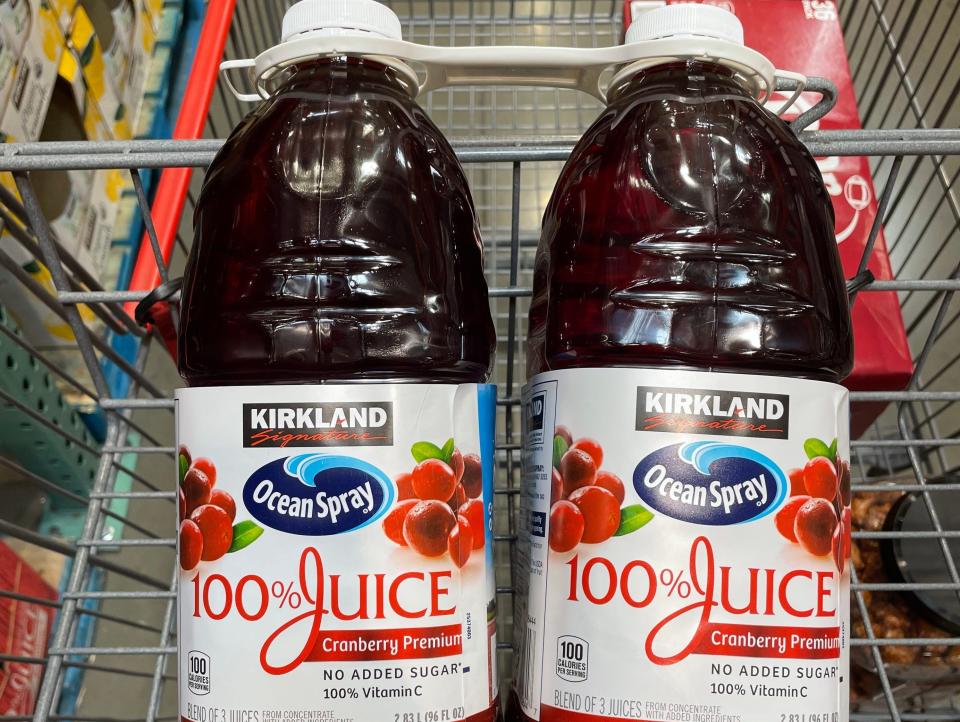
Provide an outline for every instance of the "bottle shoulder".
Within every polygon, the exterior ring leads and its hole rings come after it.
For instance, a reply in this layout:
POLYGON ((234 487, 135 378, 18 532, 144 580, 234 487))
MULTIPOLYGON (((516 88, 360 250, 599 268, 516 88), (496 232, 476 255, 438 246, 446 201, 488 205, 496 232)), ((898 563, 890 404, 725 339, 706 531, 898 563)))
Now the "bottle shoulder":
POLYGON ((287 87, 254 110, 231 136, 208 170, 195 214, 195 239, 184 280, 180 370, 191 383, 258 382, 309 383, 333 380, 432 379, 462 381, 485 377, 495 342, 483 276, 480 237, 466 179, 451 148, 413 100, 389 88, 332 83, 328 93, 321 87, 287 87))
POLYGON ((570 366, 663 364, 839 379, 851 370, 852 348, 849 311, 835 238, 833 208, 814 159, 786 125, 751 99, 733 96, 686 97, 645 91, 619 98, 602 113, 570 155, 545 213, 530 315, 531 370, 570 366))
MULTIPOLYGON (((548 220, 564 204, 597 194, 609 195, 606 206, 628 203, 642 191, 651 191, 660 211, 668 207, 675 212, 674 222, 687 223, 686 215, 714 214, 718 224, 736 223, 737 219, 768 223, 775 219, 754 216, 775 198, 781 206, 791 209, 799 219, 805 208, 813 207, 815 214, 833 221, 833 208, 814 158, 786 123, 750 98, 717 96, 696 100, 636 94, 619 100, 603 111, 575 146, 555 188, 546 213, 548 220)), ((636 218, 651 217, 646 202, 636 218)))
POLYGON ((319 175, 324 174, 329 183, 350 165, 358 166, 339 175, 350 181, 370 180, 385 175, 413 185, 432 184, 445 194, 458 193, 469 199, 465 175, 449 142, 421 107, 406 94, 389 90, 379 93, 342 93, 329 95, 293 88, 278 93, 252 111, 231 133, 208 169, 201 196, 244 187, 251 177, 282 184, 289 183, 292 189, 320 187, 319 175))

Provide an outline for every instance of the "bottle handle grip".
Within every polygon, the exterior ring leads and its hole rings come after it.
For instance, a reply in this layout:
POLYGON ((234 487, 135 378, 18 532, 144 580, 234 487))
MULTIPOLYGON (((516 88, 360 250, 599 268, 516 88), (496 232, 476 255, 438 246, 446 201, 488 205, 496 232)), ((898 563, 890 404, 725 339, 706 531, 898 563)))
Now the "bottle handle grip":
POLYGON ((484 46, 435 49, 433 57, 413 60, 413 65, 422 71, 419 92, 424 93, 443 87, 500 85, 511 86, 528 86, 579 90, 601 100, 605 101, 605 88, 601 82, 601 77, 608 73, 612 64, 595 64, 587 62, 577 49, 558 47, 526 46, 484 46))
POLYGON ((748 48, 708 38, 700 38, 694 45, 685 40, 664 39, 603 48, 582 48, 527 46, 425 46, 399 40, 378 38, 374 45, 369 38, 348 36, 297 39, 269 49, 255 59, 228 60, 221 63, 220 72, 230 92, 242 102, 260 102, 268 97, 271 78, 280 70, 301 61, 325 55, 350 54, 369 57, 393 68, 414 96, 444 87, 479 85, 535 86, 579 90, 605 102, 608 91, 630 73, 652 64, 687 58, 695 58, 729 65, 752 85, 763 103, 781 83, 793 93, 776 114, 783 114, 809 85, 807 77, 799 73, 777 69, 763 56, 748 48), (248 86, 256 89, 255 93, 240 92, 234 84, 230 74, 238 70, 244 71, 248 86))
POLYGON ((535 86, 576 89, 605 101, 609 89, 623 79, 625 72, 656 63, 687 59, 696 59, 730 65, 761 95, 771 92, 775 83, 773 64, 753 49, 712 38, 698 38, 696 42, 667 38, 616 46, 589 48, 529 46, 427 46, 396 39, 352 36, 307 36, 290 40, 263 52, 255 59, 232 60, 221 63, 221 72, 230 91, 241 101, 258 102, 269 94, 270 82, 286 67, 318 57, 344 55, 367 57, 394 68, 413 96, 443 87, 471 85, 535 86), (258 93, 240 93, 227 75, 237 69, 246 69, 249 83, 258 93))
POLYGON ((221 62, 219 69, 220 74, 229 91, 241 102, 260 102, 266 98, 258 92, 254 94, 241 92, 234 84, 231 78, 231 71, 247 69, 245 76, 248 81, 253 82, 251 70, 255 67, 256 63, 254 59, 239 59, 237 60, 229 60, 221 62))

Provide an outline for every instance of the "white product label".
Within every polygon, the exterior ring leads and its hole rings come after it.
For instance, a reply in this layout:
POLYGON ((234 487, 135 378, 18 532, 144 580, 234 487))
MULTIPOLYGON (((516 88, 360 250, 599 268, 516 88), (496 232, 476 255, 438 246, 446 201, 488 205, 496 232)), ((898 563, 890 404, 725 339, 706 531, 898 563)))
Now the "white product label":
POLYGON ((514 690, 525 716, 546 722, 584 722, 601 719, 688 722, 843 722, 848 719, 850 498, 848 397, 846 389, 830 383, 765 376, 644 369, 612 368, 556 371, 536 375, 523 392, 523 476, 517 556, 519 589, 514 626, 518 641, 514 690))
POLYGON ((344 385, 193 388, 176 392, 182 520, 179 531, 179 705, 181 718, 195 722, 348 721, 442 722, 446 720, 493 721, 498 690, 495 663, 495 591, 492 562, 492 507, 495 388, 489 385, 360 384, 344 385))

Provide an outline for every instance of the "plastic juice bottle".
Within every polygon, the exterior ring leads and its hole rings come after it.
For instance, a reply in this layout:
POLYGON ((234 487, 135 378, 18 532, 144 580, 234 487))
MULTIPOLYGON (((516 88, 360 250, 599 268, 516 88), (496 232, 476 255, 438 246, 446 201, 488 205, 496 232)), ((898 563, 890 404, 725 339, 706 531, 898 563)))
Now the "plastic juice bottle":
POLYGON ((195 239, 183 286, 178 368, 190 387, 177 392, 179 463, 179 701, 181 718, 198 722, 266 722, 270 720, 493 720, 497 712, 491 522, 495 391, 486 380, 495 343, 474 208, 461 167, 448 143, 414 100, 415 74, 390 58, 330 55, 319 49, 333 35, 400 39, 400 22, 391 10, 371 0, 304 0, 283 18, 283 43, 299 49, 268 98, 242 121, 211 165, 197 206, 195 239))
POLYGON ((609 95, 609 105, 576 146, 547 205, 536 265, 529 334, 530 381, 524 392, 524 485, 516 575, 520 585, 514 629, 518 644, 512 719, 551 721, 600 720, 845 720, 848 716, 850 489, 847 392, 837 384, 852 368, 851 326, 829 198, 813 159, 788 126, 760 105, 742 73, 742 28, 735 16, 712 6, 682 5, 653 10, 634 21, 626 40, 671 41, 655 58, 630 67, 609 95))

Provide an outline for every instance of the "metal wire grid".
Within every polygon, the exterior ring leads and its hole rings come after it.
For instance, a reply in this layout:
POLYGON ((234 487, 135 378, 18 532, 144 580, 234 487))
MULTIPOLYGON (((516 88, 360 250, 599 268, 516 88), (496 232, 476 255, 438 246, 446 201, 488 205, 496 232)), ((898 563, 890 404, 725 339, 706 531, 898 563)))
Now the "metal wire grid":
MULTIPOLYGON (((0 662, 39 665, 44 671, 34 719, 175 719, 174 606, 175 584, 171 390, 154 379, 170 372, 164 354, 149 354, 153 339, 131 325, 120 304, 142 295, 97 288, 59 247, 40 211, 30 176, 44 168, 110 167, 130 169, 156 256, 161 258, 139 172, 174 165, 205 168, 220 143, 212 141, 0 147, 0 170, 14 171, 23 203, 4 197, 7 208, 30 223, 17 237, 50 267, 57 290, 56 299, 25 283, 71 325, 90 377, 77 379, 14 333, 2 338, 32 352, 56 380, 99 404, 108 414, 107 439, 90 493, 75 499, 88 505, 83 531, 76 540, 53 539, 0 516, 0 532, 72 559, 71 573, 57 607, 61 614, 44 658, 0 657, 0 662), (77 714, 59 715, 58 703, 67 670, 85 669, 87 693, 77 714), (125 331, 143 339, 135 365, 124 364, 103 341, 102 327, 125 331), (127 398, 111 398, 98 361, 104 357, 119 363, 134 382, 127 398), (78 622, 95 616, 99 627, 91 645, 76 646, 78 622), (127 525, 126 539, 103 539, 106 519, 119 516, 127 525), (77 311, 80 303, 90 304, 104 325, 91 331, 77 311), (133 475, 135 491, 114 491, 119 470, 133 475), (128 515, 111 512, 106 505, 117 497, 131 501, 128 515), (123 689, 134 689, 140 704, 120 709, 123 689), (91 580, 96 572, 106 572, 106 587, 91 592, 91 580), (129 446, 129 432, 138 431, 143 442, 129 446), (136 456, 136 469, 124 460, 136 456)), ((919 131, 809 133, 803 137, 817 155, 873 155, 888 237, 900 279, 865 289, 900 291, 919 370, 909 391, 854 394, 857 399, 897 402, 867 438, 854 443, 856 493, 893 489, 922 493, 944 555, 960 530, 943 530, 936 510, 956 501, 960 483, 937 483, 953 472, 960 434, 950 422, 960 396, 960 380, 955 371, 957 310, 950 304, 958 286, 957 205, 953 190, 960 147, 960 131, 929 130, 957 125, 955 79, 951 79, 957 37, 957 3, 864 1, 840 6, 867 127, 915 128, 919 131), (899 50, 918 31, 925 39, 922 49, 899 50), (942 28, 937 43, 930 43, 931 28, 942 28), (946 208, 946 224, 934 222, 946 208)), ((565 91, 458 89, 433 93, 425 105, 455 141, 471 181, 484 233, 499 343, 495 377, 500 389, 496 529, 501 669, 510 672, 512 585, 510 559, 519 477, 518 391, 523 378, 525 320, 533 254, 541 211, 572 140, 599 109, 593 101, 565 91)), ((525 42, 601 45, 618 41, 620 5, 616 2, 394 2, 409 39, 436 43, 525 42)), ((960 645, 960 639, 875 639, 863 592, 905 589, 904 585, 854 584, 855 603, 866 621, 866 638, 852 641, 871 655, 883 690, 877 711, 856 713, 853 720, 956 720, 959 711, 926 709, 900 697, 879 653, 885 645, 960 645)), ((285 2, 239 2, 226 56, 251 56, 277 38, 285 2)), ((205 135, 222 139, 245 110, 219 86, 205 135)), ((170 274, 178 271, 190 239, 189 222, 201 178, 195 173, 170 274)), ((2 458, 0 468, 27 478, 46 494, 64 495, 59 487, 2 458)), ((0 393, 1 400, 44 424, 43 416, 0 393)), ((960 590, 960 578, 953 566, 938 588, 960 590)), ((0 589, 0 597, 38 605, 50 603, 0 589)), ((0 248, 0 263, 12 271, 12 259, 0 248)), ((0 722, 31 718, 0 715, 0 722)))
MULTIPOLYGON (((900 299, 916 369, 910 386, 911 402, 891 406, 868 434, 875 439, 887 436, 888 444, 870 449, 874 476, 907 479, 919 491, 938 535, 951 583, 957 583, 957 574, 949 555, 953 530, 944 532, 939 516, 959 503, 953 485, 958 462, 956 442, 960 435, 960 407, 954 394, 959 378, 954 341, 959 313, 952 294, 960 272, 958 227, 960 215, 956 184, 960 169, 960 158, 935 154, 904 158, 893 156, 871 158, 871 166, 876 178, 886 178, 887 206, 884 217, 890 256, 897 278, 921 279, 930 287, 945 278, 941 294, 903 286, 900 299)), ((839 6, 863 123, 870 128, 915 128, 932 134, 932 129, 960 126, 958 43, 959 3, 907 2, 900 0, 868 0, 839 6)), ((908 682, 892 682, 875 646, 872 650, 884 700, 889 706, 895 692, 902 706, 924 713, 937 696, 955 711, 958 706, 956 685, 925 695, 908 682)), ((862 615, 865 611, 864 595, 858 592, 855 601, 862 615)), ((871 620, 866 620, 868 638, 873 633, 871 620)))
MULTIPOLYGON (((960 75, 958 33, 960 6, 957 2, 904 2, 900 0, 869 0, 841 4, 840 13, 864 126, 874 128, 940 128, 960 126, 960 75)), ((900 180, 890 197, 886 225, 890 257, 898 277, 916 279, 956 279, 960 263, 957 225, 960 220, 960 200, 956 183, 960 169, 960 159, 954 156, 925 155, 906 159, 900 168, 900 180)), ((948 307, 952 298, 909 288, 900 297, 911 345, 920 360, 913 387, 927 391, 956 389, 958 355, 948 341, 960 317, 956 306, 948 307), (947 315, 939 320, 939 332, 931 332, 942 310, 947 315), (921 357, 920 351, 931 336, 936 337, 921 357)), ((948 402, 935 407, 914 405, 908 412, 916 416, 912 423, 927 436, 955 439, 960 431, 960 405, 948 402)), ((952 473, 959 460, 955 449, 936 448, 937 473, 952 473)), ((898 160, 889 156, 870 159, 875 177, 887 177, 898 160)), ((882 432, 898 435, 892 411, 881 422, 882 432)), ((892 464, 902 467, 906 459, 901 458, 892 464)))

